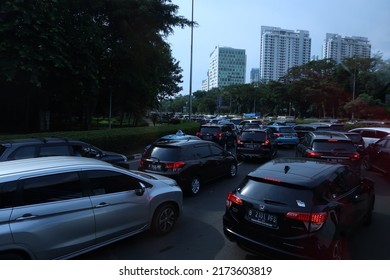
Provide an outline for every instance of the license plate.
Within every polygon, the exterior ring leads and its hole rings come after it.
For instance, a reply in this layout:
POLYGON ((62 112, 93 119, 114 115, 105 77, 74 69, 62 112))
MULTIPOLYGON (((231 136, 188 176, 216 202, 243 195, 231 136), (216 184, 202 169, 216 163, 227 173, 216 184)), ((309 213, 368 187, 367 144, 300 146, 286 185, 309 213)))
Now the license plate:
POLYGON ((162 169, 162 168, 161 164, 149 164, 149 169, 155 171, 161 171, 162 169))
POLYGON ((254 209, 250 209, 248 212, 248 219, 253 222, 271 227, 276 227, 277 225, 277 216, 266 212, 259 211, 254 209))
POLYGON ((212 136, 204 136, 204 140, 211 140, 212 138, 212 136))

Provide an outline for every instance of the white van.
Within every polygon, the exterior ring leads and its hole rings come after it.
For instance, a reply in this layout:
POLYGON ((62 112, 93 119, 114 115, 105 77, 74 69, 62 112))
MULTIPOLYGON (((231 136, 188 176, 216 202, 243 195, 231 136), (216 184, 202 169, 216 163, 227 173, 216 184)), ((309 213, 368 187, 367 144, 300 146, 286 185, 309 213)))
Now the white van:
POLYGON ((370 144, 374 143, 380 139, 388 135, 390 135, 390 127, 363 127, 359 128, 356 128, 348 131, 351 132, 355 132, 360 133, 364 141, 366 147, 370 144))

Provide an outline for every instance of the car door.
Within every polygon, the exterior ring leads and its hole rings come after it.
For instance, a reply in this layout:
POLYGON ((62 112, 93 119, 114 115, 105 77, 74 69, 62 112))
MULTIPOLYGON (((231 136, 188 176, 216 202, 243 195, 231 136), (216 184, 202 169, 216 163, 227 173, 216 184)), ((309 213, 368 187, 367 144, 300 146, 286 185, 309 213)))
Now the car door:
POLYGON ((390 154, 390 141, 387 139, 381 139, 370 147, 369 159, 371 163, 371 165, 378 169, 383 171, 390 170, 389 166, 390 154))
POLYGON ((92 203, 93 211, 95 216, 96 232, 96 241, 100 243, 120 236, 129 234, 143 230, 148 226, 149 208, 149 199, 147 190, 142 188, 138 179, 126 173, 126 174, 117 171, 107 170, 89 170, 84 172, 88 179, 91 192, 90 198, 92 203))
POLYGON ((212 170, 213 178, 218 178, 223 176, 227 174, 227 173, 229 162, 226 158, 226 151, 220 147, 216 145, 212 144, 210 144, 211 154, 209 160, 210 161, 212 170))
POLYGON ((212 156, 209 144, 210 143, 206 143, 190 146, 191 151, 189 150, 185 151, 186 157, 191 156, 193 163, 191 169, 190 174, 188 174, 189 179, 194 175, 199 175, 202 180, 206 182, 216 177, 216 173, 220 172, 217 168, 215 160, 212 156))
POLYGON ((334 177, 330 181, 330 191, 335 202, 338 202, 338 223, 343 230, 349 230, 355 227, 362 220, 367 209, 369 201, 367 192, 365 192, 360 183, 360 176, 348 167, 344 166, 339 168, 334 177))
POLYGON ((53 174, 38 177, 24 178, 20 180, 20 199, 12 212, 10 219, 10 227, 13 237, 15 243, 26 248, 33 253, 35 258, 42 259, 49 259, 62 257, 90 246, 94 244, 95 240, 95 221, 89 197, 83 196, 83 192, 78 173, 76 172, 69 172, 65 173, 53 174))

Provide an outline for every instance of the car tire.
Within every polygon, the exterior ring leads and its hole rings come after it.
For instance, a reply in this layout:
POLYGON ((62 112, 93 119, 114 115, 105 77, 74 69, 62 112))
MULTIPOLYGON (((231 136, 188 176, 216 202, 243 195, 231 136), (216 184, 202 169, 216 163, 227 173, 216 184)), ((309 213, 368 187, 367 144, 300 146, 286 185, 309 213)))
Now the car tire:
POLYGON ((238 172, 237 164, 233 163, 232 162, 229 168, 229 170, 228 177, 232 178, 236 176, 238 172))
POLYGON ((198 194, 200 190, 201 186, 201 181, 199 177, 197 176, 193 176, 191 180, 188 187, 187 191, 189 195, 194 196, 198 194))
POLYGON ((176 206, 175 208, 175 205, 168 203, 169 204, 164 204, 158 207, 155 212, 152 220, 152 224, 151 226, 153 233, 159 236, 164 235, 172 231, 178 217, 178 210, 176 206))

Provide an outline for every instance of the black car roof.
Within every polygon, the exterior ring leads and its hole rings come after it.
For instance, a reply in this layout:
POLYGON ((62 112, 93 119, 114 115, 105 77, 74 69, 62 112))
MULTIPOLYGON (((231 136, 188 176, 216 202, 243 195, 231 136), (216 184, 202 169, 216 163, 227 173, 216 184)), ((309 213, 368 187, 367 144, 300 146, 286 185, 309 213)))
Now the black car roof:
POLYGON ((316 182, 322 182, 320 181, 343 165, 339 164, 336 164, 314 159, 290 158, 277 158, 266 163, 261 166, 247 175, 249 178, 260 179, 277 182, 282 182, 288 184, 299 185, 308 188, 313 188, 317 186, 316 182))
POLYGON ((192 140, 185 141, 187 140, 174 140, 167 142, 158 143, 158 142, 153 144, 153 146, 161 147, 168 146, 178 146, 176 147, 183 146, 191 145, 208 143, 212 143, 214 142, 204 140, 200 140, 192 139, 192 140))

